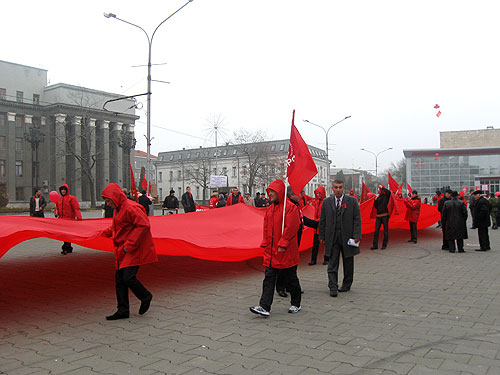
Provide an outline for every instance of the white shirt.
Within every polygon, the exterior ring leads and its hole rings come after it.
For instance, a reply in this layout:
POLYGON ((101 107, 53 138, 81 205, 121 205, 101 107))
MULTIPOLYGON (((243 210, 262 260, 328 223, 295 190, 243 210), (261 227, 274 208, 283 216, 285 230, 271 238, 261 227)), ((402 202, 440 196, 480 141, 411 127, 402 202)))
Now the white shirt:
POLYGON ((344 197, 344 193, 340 198, 337 198, 335 194, 334 196, 335 200, 335 207, 337 207, 337 205, 341 205, 344 197))

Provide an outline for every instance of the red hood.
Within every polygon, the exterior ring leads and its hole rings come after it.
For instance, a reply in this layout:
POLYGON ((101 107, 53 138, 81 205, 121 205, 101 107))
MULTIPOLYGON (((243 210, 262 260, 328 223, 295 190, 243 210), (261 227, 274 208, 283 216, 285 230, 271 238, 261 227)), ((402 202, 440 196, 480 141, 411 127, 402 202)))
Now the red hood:
POLYGON ((109 183, 104 189, 102 193, 102 197, 111 199, 116 205, 118 208, 128 199, 124 193, 121 187, 116 183, 109 183))
POLYGON ((321 200, 326 198, 326 191, 324 187, 325 186, 319 186, 314 192, 316 198, 321 200))
POLYGON ((266 190, 269 197, 269 190, 273 190, 278 193, 279 204, 280 203, 284 202, 285 192, 285 185, 283 180, 279 179, 277 179, 270 184, 266 190))
POLYGON ((58 191, 59 189, 59 193, 61 193, 61 188, 65 187, 67 191, 67 195, 71 194, 70 193, 69 190, 69 186, 67 184, 63 184, 59 187, 58 191))

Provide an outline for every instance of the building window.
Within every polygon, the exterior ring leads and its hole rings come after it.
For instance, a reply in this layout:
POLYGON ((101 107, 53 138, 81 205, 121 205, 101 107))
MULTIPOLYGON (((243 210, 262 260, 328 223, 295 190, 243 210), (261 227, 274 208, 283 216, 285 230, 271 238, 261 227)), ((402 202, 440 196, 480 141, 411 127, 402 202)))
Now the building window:
POLYGON ((271 151, 273 151, 274 152, 276 148, 276 145, 272 145, 271 147, 271 151))
POLYGON ((217 175, 217 171, 216 168, 213 168, 213 175, 217 175))
POLYGON ((22 91, 17 91, 16 94, 16 98, 17 102, 21 103, 23 102, 23 98, 24 94, 22 91))
POLYGON ((181 197, 182 196, 182 192, 181 187, 178 187, 178 197, 181 197))
POLYGON ((38 94, 33 94, 33 104, 34 104, 38 105, 39 103, 40 95, 38 94))
POLYGON ((0 88, 0 100, 6 100, 6 89, 4 88, 0 88))
POLYGON ((280 146, 280 151, 283 151, 285 146, 286 145, 282 144, 280 146))
POLYGON ((4 160, 0 160, 0 177, 5 177, 6 175, 6 161, 4 160))
POLYGON ((15 143, 15 148, 16 152, 22 152, 23 150, 23 138, 16 138, 15 143))
POLYGON ((171 171, 169 172, 170 180, 171 182, 173 179, 173 171, 171 171))
POLYGON ((228 150, 227 149, 225 150, 224 151, 223 155, 226 156, 227 156, 228 150))
POLYGON ((181 180, 182 178, 182 171, 180 170, 178 170, 178 178, 176 179, 181 180))
POLYGON ((4 113, 0 113, 0 127, 2 127, 6 125, 6 115, 4 113))
POLYGON ((233 155, 237 155, 237 149, 234 149, 233 151, 233 155))
POLYGON ((196 158, 199 158, 200 156, 200 152, 197 152, 196 154, 196 158))
POLYGON ((182 154, 179 154, 178 157, 179 160, 182 159, 182 154))
POLYGON ((160 201, 163 201, 163 197, 162 188, 159 188, 160 201))
POLYGON ((23 177, 23 161, 16 161, 15 166, 15 171, 16 177, 23 177))
POLYGON ((191 157, 191 153, 187 154, 187 157, 185 158, 190 159, 191 157))
POLYGON ((196 188, 196 199, 199 199, 200 188, 198 185, 196 188))
POLYGON ((18 128, 22 128, 24 124, 24 116, 16 116, 15 120, 16 122, 16 127, 18 128))
POLYGON ((19 201, 24 201, 24 188, 22 187, 16 187, 16 200, 19 201))
POLYGON ((158 174, 159 178, 159 182, 162 182, 162 172, 159 172, 158 174))
POLYGON ((227 176, 227 167, 223 167, 222 170, 222 175, 227 176))
POLYGON ((0 136, 0 150, 5 150, 6 148, 6 140, 5 136, 0 136))
POLYGON ((170 157, 170 161, 172 161, 174 159, 174 155, 171 155, 170 157))
POLYGON ((237 168, 236 167, 232 167, 233 171, 232 177, 233 176, 234 177, 236 177, 236 172, 237 168))

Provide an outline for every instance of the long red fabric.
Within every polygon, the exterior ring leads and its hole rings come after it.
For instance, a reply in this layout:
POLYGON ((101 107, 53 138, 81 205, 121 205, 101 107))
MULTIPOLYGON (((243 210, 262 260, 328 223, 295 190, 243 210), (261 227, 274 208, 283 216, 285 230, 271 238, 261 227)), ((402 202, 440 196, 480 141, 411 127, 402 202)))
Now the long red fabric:
MULTIPOLYGON (((262 229, 265 210, 256 208, 243 204, 238 204, 233 206, 186 214, 157 216, 149 217, 157 254, 180 256, 189 256, 201 259, 223 261, 240 261, 263 255, 263 250, 259 247, 262 239, 262 229)), ((111 219, 87 219, 79 221, 21 216, 5 216, 0 216, 0 257, 17 244, 33 238, 44 237, 62 241, 66 241, 97 250, 114 251, 112 241, 102 236, 101 232, 111 224, 111 219)), ((440 219, 436 206, 422 204, 418 227, 420 229, 430 226, 440 219)), ((373 232, 375 220, 369 218, 373 203, 373 199, 361 204, 362 234, 373 232)), ((397 201, 400 214, 391 216, 390 221, 390 228, 408 228, 408 222, 404 220, 406 207, 402 201, 397 201)), ((314 230, 307 228, 303 234, 300 250, 309 249, 312 245, 314 230)), ((307 206, 303 211, 306 216, 311 217, 311 206, 307 206)))

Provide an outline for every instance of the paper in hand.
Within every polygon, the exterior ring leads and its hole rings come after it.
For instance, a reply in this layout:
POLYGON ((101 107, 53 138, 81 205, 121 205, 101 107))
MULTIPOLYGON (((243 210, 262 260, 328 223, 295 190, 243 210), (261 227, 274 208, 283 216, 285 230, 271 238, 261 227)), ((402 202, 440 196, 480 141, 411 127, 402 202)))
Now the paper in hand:
POLYGON ((354 239, 350 238, 347 243, 347 245, 357 247, 359 247, 360 243, 361 242, 357 242, 357 244, 354 239))

